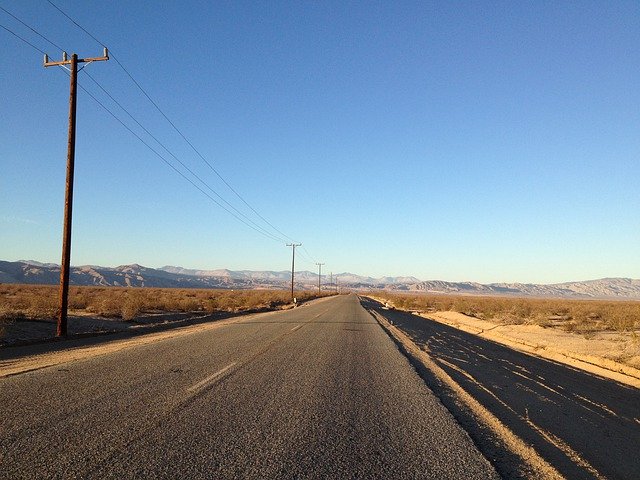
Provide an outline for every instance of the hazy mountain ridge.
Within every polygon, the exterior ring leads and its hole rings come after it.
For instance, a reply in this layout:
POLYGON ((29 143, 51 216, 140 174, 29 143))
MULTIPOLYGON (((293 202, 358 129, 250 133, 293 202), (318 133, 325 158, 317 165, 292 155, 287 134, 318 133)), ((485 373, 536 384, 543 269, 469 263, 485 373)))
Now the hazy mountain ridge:
MULTIPOLYGON (((627 278, 606 278, 594 280, 543 285, 543 284, 504 283, 483 284, 472 282, 421 281, 414 277, 390 277, 374 278, 345 272, 333 275, 333 281, 342 287, 359 290, 382 289, 409 292, 422 292, 446 294, 498 295, 573 298, 619 298, 640 299, 640 280, 627 278)), ((187 269, 174 266, 165 266, 157 269, 132 264, 115 267, 105 267, 89 265, 71 267, 71 285, 120 286, 174 288, 206 288, 251 289, 268 288, 285 289, 290 287, 290 271, 235 271, 226 269, 210 270, 187 269)), ((0 283, 55 284, 59 282, 60 269, 59 265, 28 260, 14 262, 0 261, 0 283)), ((314 288, 317 284, 317 273, 306 271, 296 272, 296 288, 314 288)), ((323 275, 322 281, 324 285, 330 282, 330 275, 323 275)))
POLYGON ((490 284, 483 284, 472 282, 456 282, 428 281, 409 286, 409 290, 422 291, 432 293, 459 293, 481 295, 507 295, 520 296, 582 298, 621 298, 640 299, 640 280, 627 278, 604 278, 595 280, 549 284, 496 283, 490 284))

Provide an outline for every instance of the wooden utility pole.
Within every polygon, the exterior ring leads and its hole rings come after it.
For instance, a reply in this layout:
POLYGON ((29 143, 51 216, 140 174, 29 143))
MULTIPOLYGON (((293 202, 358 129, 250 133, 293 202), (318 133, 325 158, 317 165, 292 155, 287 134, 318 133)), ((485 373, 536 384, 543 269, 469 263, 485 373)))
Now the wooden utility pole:
POLYGON ((60 310, 57 325, 56 336, 67 336, 67 317, 71 244, 71 233, 75 151, 77 83, 78 63, 91 63, 95 61, 105 61, 109 59, 108 51, 105 47, 103 57, 80 59, 74 53, 69 60, 67 56, 67 52, 63 52, 63 59, 59 62, 49 62, 48 54, 44 56, 44 67, 69 65, 70 77, 70 89, 69 112, 67 166, 66 179, 62 256, 60 279, 60 310))
POLYGON ((302 243, 293 243, 289 244, 285 244, 287 245, 285 246, 292 247, 292 260, 291 281, 291 295, 292 303, 295 299, 294 294, 294 281, 295 259, 295 248, 298 246, 302 246, 302 243))
POLYGON ((319 269, 318 278, 318 293, 320 296, 321 290, 321 268, 324 263, 316 263, 319 269))

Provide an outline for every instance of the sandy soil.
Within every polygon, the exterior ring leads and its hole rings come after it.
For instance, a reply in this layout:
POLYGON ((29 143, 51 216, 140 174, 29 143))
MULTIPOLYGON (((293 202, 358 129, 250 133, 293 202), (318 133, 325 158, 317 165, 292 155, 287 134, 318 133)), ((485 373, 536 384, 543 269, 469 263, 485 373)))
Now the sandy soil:
POLYGON ((33 346, 19 347, 20 353, 16 358, 0 358, 0 378, 61 364, 107 354, 125 349, 147 344, 179 336, 188 335, 206 330, 215 329, 247 317, 238 316, 215 322, 209 322, 161 331, 151 332, 147 334, 124 338, 120 338, 103 343, 93 344, 90 337, 79 338, 70 342, 61 349, 43 352, 33 346))
POLYGON ((557 480, 565 478, 531 446, 520 438, 503 422, 464 389, 444 371, 430 355, 418 346, 401 330, 388 321, 385 317, 374 311, 370 311, 379 323, 395 341, 400 344, 402 349, 414 363, 421 365, 433 374, 441 384, 440 388, 444 387, 454 393, 454 402, 449 401, 439 392, 440 399, 453 414, 459 419, 466 417, 472 421, 464 428, 472 428, 471 433, 475 441, 480 443, 484 451, 491 452, 493 448, 499 450, 502 454, 493 456, 493 460, 501 465, 506 474, 506 478, 532 478, 548 480, 557 480), (509 451, 509 455, 504 454, 509 451))
MULTIPOLYGON (((118 318, 108 318, 85 315, 70 315, 68 319, 68 333, 70 337, 111 333, 150 328, 161 325, 183 323, 187 320, 195 320, 208 316, 197 312, 193 313, 149 314, 143 315, 131 321, 124 321, 118 318)), ((10 322, 5 321, 0 324, 0 347, 5 346, 28 344, 52 339, 56 332, 56 320, 39 320, 24 319, 10 322)))
MULTIPOLYGON (((522 324, 518 325, 508 325, 468 316, 458 312, 447 311, 437 312, 411 312, 416 315, 454 327, 469 333, 475 334, 518 350, 569 365, 622 383, 640 388, 640 332, 599 331, 586 334, 567 332, 556 328, 522 324)), ((370 296, 373 299, 385 305, 386 300, 370 296)))
POLYGON ((443 312, 427 313, 413 312, 416 314, 492 340, 515 349, 567 364, 603 376, 617 380, 629 385, 640 387, 640 337, 632 333, 608 331, 592 332, 587 335, 566 332, 552 328, 546 328, 536 325, 504 325, 467 316, 457 312, 443 312))

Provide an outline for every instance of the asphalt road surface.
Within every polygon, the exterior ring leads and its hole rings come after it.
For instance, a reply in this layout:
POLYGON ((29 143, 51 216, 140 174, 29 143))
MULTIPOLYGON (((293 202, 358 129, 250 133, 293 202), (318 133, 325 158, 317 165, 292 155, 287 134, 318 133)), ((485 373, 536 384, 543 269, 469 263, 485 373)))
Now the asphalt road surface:
POLYGON ((355 295, 324 299, 293 310, 247 317, 231 324, 0 379, 0 478, 434 478, 498 478, 494 470, 373 318, 363 308, 355 295))
POLYGON ((482 404, 567 478, 640 479, 640 390, 562 364, 521 353, 488 340, 409 313, 383 309, 378 303, 368 302, 369 306, 374 308, 425 350, 453 379, 482 404))

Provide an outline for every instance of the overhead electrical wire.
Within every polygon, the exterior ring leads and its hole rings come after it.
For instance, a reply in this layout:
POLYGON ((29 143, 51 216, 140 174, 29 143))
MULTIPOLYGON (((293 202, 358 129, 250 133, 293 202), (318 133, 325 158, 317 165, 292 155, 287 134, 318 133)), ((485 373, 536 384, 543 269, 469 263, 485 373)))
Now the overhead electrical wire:
MULTIPOLYGON (((53 46, 61 51, 64 49, 59 46, 43 35, 35 29, 10 12, 0 5, 0 9, 20 23, 24 26, 29 29, 34 33, 42 38, 53 46)), ((47 54, 27 41, 21 38, 25 43, 27 43, 37 50, 44 54, 47 54)), ((10 30, 5 27, 4 28, 12 33, 10 30)))
POLYGON ((313 263, 317 263, 316 261, 308 251, 305 245, 303 243, 302 248, 303 252, 308 259, 309 260, 313 263))
MULTIPOLYGON (((261 234, 267 238, 280 242, 280 239, 263 230, 259 230, 244 220, 226 207, 210 195, 191 179, 182 172, 164 157, 139 135, 107 107, 81 84, 78 84, 80 88, 109 114, 159 158, 173 170, 217 205, 246 226, 261 234)), ((203 183, 205 183, 187 167, 184 167, 203 183)), ((183 166, 184 164, 180 162, 183 166)))
POLYGON ((0 25, 1 29, 2 28, 22 41, 37 51, 41 53, 46 55, 47 53, 24 38, 12 30, 5 26, 1 24, 0 25))
POLYGON ((90 79, 130 118, 166 152, 186 170, 201 183, 221 201, 252 225, 266 234, 270 237, 280 242, 286 241, 273 234, 259 225, 228 201, 217 192, 204 180, 190 168, 172 152, 138 120, 119 102, 91 75, 85 71, 85 75, 90 79))
MULTIPOLYGON (((196 154, 234 194, 248 208, 259 218, 276 232, 288 240, 293 241, 293 239, 281 231, 270 222, 255 209, 218 171, 200 152, 151 97, 141 85, 110 50, 110 56, 120 67, 124 72, 155 108, 161 115, 196 154)), ((104 48, 106 48, 105 44, 76 21, 69 15, 54 3, 50 0, 47 0, 48 3, 91 38, 104 48)))
MULTIPOLYGON (((172 169, 217 205, 245 225, 267 238, 280 242, 286 242, 285 238, 293 242, 293 240, 268 221, 243 198, 204 157, 168 117, 115 56, 110 51, 110 57, 114 59, 131 80, 173 128, 202 160, 245 205, 264 222, 283 237, 275 235, 257 224, 218 193, 174 154, 145 127, 93 77, 88 72, 84 73, 123 111, 149 136, 196 179, 230 208, 226 207, 206 192, 202 188, 165 158, 83 86, 79 85, 82 90, 86 93, 111 116, 142 143, 153 153, 172 169)), ((53 46, 60 50, 64 49, 1 6, 0 9, 16 20, 53 46)), ((69 20, 99 44, 106 48, 104 44, 53 3, 52 1, 46 0, 69 20)), ((47 53, 4 25, 0 25, 4 29, 37 51, 43 54, 47 53)), ((314 259, 303 244, 303 252, 309 261, 315 263, 314 259)))
MULTIPOLYGON (((124 122, 81 84, 78 86, 119 123, 165 163, 173 170, 186 180, 217 205, 245 225, 269 239, 279 242, 285 241, 258 225, 241 212, 236 209, 233 205, 229 204, 231 208, 237 211, 237 214, 232 211, 209 194, 166 159, 146 141, 124 122)), ((95 79, 86 72, 84 73, 95 82, 120 108, 178 162, 192 175, 208 189, 222 200, 228 203, 203 180, 185 164, 172 153, 119 103, 95 79)), ((4 25, 0 24, 1 29, 2 28, 35 50, 43 54, 47 54, 46 52, 12 30, 4 25)), ((59 48, 56 44, 1 7, 0 8, 4 11, 54 46, 59 48)))
MULTIPOLYGON (((244 220, 226 207, 210 195, 197 184, 183 173, 151 146, 130 127, 125 123, 90 92, 84 86, 80 85, 80 88, 119 123, 141 142, 159 158, 165 163, 174 171, 197 189, 210 200, 236 219, 244 224, 248 227, 270 239, 278 242, 282 241, 278 238, 273 236, 265 230, 259 230, 249 223, 244 220)), ((203 183, 201 179, 196 175, 187 167, 184 167, 203 183)), ((182 162, 179 163, 184 166, 182 162)))

